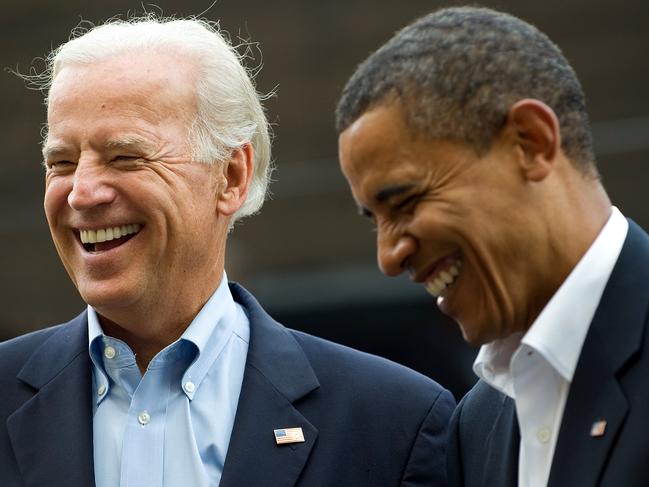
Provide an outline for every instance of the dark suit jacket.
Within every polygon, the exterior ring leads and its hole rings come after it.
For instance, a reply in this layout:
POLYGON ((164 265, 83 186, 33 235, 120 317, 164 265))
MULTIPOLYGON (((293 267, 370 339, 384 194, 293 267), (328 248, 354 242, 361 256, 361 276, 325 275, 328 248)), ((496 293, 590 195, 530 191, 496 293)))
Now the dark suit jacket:
MULTIPOLYGON (((549 487, 645 487, 649 485, 649 332, 649 236, 633 222, 629 222, 629 231, 620 255, 608 282, 587 335, 578 363, 568 397, 560 429, 548 483, 549 487), (607 422, 604 436, 591 438, 590 431, 593 423, 602 420, 607 422)), ((454 414, 451 427, 448 456, 450 485, 516 487, 520 436, 513 400, 480 381, 460 403, 454 414)))
MULTIPOLYGON (((220 486, 229 487, 441 486, 446 485, 445 448, 447 425, 454 406, 451 394, 429 379, 394 363, 285 328, 271 319, 251 295, 238 285, 231 284, 232 295, 246 310, 250 319, 251 335, 239 404, 220 486), (305 443, 280 446, 275 445, 273 429, 301 426, 305 437, 305 443)), ((88 353, 87 319, 84 313, 68 323, 37 332, 0 344, 0 486, 5 487, 86 487, 94 485, 91 398, 91 364, 88 353)))

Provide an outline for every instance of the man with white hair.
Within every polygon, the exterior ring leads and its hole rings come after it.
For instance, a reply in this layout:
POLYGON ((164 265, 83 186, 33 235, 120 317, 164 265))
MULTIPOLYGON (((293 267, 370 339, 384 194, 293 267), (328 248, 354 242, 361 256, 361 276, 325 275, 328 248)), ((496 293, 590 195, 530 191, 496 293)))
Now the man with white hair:
POLYGON ((207 21, 148 18, 109 22, 71 40, 54 51, 42 82, 47 92, 48 128, 43 148, 46 169, 45 210, 53 241, 65 268, 88 307, 72 321, 0 344, 0 486, 227 486, 344 486, 445 485, 445 428, 455 403, 450 394, 431 380, 395 364, 285 328, 272 320, 244 288, 227 280, 224 270, 226 237, 234 221, 261 208, 268 181, 270 146, 267 121, 254 85, 235 51, 207 21))

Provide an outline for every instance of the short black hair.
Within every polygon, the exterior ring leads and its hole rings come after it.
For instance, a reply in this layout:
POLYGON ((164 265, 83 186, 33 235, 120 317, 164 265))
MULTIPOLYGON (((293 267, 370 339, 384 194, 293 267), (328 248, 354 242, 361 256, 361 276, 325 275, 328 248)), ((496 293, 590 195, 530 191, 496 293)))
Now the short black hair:
POLYGON ((417 20, 400 31, 359 66, 344 88, 336 113, 336 129, 341 133, 367 111, 379 105, 398 100, 404 109, 407 124, 416 136, 453 139, 468 143, 479 155, 486 152, 504 125, 509 108, 517 101, 524 98, 538 99, 552 108, 559 120, 563 150, 576 167, 586 172, 596 172, 591 134, 583 91, 574 71, 559 49, 548 37, 533 26, 511 15, 484 8, 458 7, 439 10, 417 20))

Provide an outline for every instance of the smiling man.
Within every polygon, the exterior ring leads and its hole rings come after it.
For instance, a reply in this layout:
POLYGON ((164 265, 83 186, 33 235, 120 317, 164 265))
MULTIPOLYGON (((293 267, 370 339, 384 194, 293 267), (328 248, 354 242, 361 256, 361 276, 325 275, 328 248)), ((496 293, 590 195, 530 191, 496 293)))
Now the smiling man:
POLYGON ((46 175, 44 206, 53 241, 66 269, 88 308, 72 321, 0 344, 0 486, 135 487, 386 486, 446 485, 445 454, 446 428, 455 403, 450 393, 429 379, 396 364, 288 329, 272 320, 245 289, 226 280, 224 261, 227 236, 235 220, 258 211, 263 202, 268 181, 270 145, 267 120, 251 79, 234 48, 207 21, 146 18, 109 22, 71 40, 53 52, 43 83, 47 91, 47 133, 43 147, 46 175))
POLYGON ((432 295, 440 309, 457 321, 467 342, 482 346, 473 368, 481 380, 458 406, 450 429, 449 475, 452 486, 640 486, 649 483, 648 437, 637 433, 649 428, 649 394, 645 383, 649 368, 649 332, 649 236, 612 206, 597 174, 583 92, 575 74, 557 46, 533 26, 506 14, 478 8, 454 8, 437 11, 407 26, 361 64, 344 89, 337 111, 341 167, 361 211, 376 225, 379 268, 390 277, 406 272, 432 295))

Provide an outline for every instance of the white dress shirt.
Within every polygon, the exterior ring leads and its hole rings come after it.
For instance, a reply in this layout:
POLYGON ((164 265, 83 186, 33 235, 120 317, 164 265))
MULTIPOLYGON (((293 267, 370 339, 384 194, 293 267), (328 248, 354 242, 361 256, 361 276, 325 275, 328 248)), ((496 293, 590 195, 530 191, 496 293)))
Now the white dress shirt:
POLYGON ((622 248, 628 229, 628 222, 614 206, 609 219, 593 243, 551 299, 525 334, 520 333, 486 344, 481 348, 474 364, 474 372, 488 384, 515 400, 516 410, 521 436, 519 459, 519 487, 541 487, 547 484, 565 404, 584 341, 605 287, 622 248))

